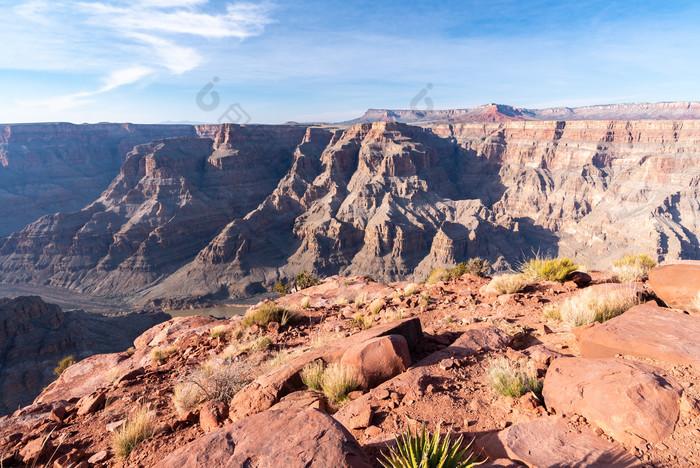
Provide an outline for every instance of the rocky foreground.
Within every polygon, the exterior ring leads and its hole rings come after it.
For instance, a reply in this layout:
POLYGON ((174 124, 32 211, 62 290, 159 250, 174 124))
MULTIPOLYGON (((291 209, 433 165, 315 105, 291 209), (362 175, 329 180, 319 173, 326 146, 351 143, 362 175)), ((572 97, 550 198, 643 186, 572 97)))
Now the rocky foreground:
POLYGON ((569 282, 532 282, 519 294, 497 294, 487 279, 468 275, 431 285, 400 283, 386 285, 363 278, 346 279, 334 277, 317 286, 280 298, 278 305, 299 311, 296 321, 287 318, 261 326, 254 323, 264 303, 250 309, 247 316, 221 321, 205 317, 178 318, 158 325, 137 338, 132 349, 119 353, 92 356, 71 366, 31 404, 0 420, 0 458, 4 466, 142 466, 376 467, 397 433, 426 426, 447 428, 473 442, 472 451, 489 466, 561 467, 566 466, 700 466, 700 347, 696 344, 700 328, 700 263, 652 269, 649 283, 611 284, 607 273, 575 274, 569 282), (584 293, 601 297, 614 291, 643 303, 605 322, 578 327, 550 318, 552 307, 579 300, 584 293), (321 359, 329 368, 337 364, 357 371, 359 388, 340 401, 308 388, 305 369, 321 359), (183 390, 217 362, 237 372, 239 387, 227 398, 191 402, 183 390), (493 363, 505 360, 527 371, 543 385, 517 398, 500 395, 489 382, 493 363), (112 440, 143 411, 151 413, 153 430, 125 456, 112 440), (674 308, 658 306, 657 301, 642 302, 652 293, 674 308))

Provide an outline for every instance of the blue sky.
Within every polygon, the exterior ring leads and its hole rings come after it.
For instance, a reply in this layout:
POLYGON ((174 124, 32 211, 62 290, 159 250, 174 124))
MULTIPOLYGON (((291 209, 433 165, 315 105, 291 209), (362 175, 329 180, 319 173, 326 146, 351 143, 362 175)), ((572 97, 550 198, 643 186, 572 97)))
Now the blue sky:
POLYGON ((700 100, 700 6, 699 2, 529 1, 289 1, 243 2, 210 0, 22 0, 0 3, 0 122, 70 121, 75 123, 109 121, 148 123, 171 121, 216 122, 232 105, 238 104, 227 120, 275 123, 290 121, 340 121, 361 115, 368 108, 408 108, 413 97, 430 83, 428 95, 436 108, 463 108, 494 102, 526 107, 574 106, 623 102, 700 100), (219 98, 216 106, 211 93, 204 94, 201 107, 196 96, 209 83, 219 98))

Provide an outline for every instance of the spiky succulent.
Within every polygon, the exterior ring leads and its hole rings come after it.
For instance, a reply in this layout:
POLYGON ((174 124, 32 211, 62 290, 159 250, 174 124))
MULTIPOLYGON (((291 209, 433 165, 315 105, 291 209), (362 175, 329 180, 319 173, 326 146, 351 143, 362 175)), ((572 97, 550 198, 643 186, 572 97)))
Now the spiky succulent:
POLYGON ((462 435, 452 444, 449 430, 443 439, 440 435, 440 429, 439 425, 432 435, 427 432, 424 424, 421 431, 414 434, 409 428, 407 432, 396 436, 396 448, 391 448, 388 454, 383 454, 385 460, 380 460, 381 465, 385 468, 469 468, 479 465, 472 453, 467 453, 471 444, 460 450, 463 440, 462 435))

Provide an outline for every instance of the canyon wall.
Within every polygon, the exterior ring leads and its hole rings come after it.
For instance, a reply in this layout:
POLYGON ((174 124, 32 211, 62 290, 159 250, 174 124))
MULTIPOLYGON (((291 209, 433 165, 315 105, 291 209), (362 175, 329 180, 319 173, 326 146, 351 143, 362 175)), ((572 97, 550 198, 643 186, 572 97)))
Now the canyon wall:
POLYGON ((700 121, 521 121, 416 125, 391 122, 362 123, 346 127, 291 125, 269 126, 222 125, 191 136, 158 140, 135 147, 126 157, 115 179, 97 199, 80 210, 44 216, 0 242, 0 281, 58 285, 98 293, 139 294, 138 301, 211 294, 250 295, 269 287, 277 280, 307 270, 322 274, 364 274, 387 280, 422 277, 434 266, 452 264, 477 255, 512 265, 535 251, 572 255, 590 267, 604 267, 627 251, 648 253, 658 259, 698 258, 700 155, 700 121))

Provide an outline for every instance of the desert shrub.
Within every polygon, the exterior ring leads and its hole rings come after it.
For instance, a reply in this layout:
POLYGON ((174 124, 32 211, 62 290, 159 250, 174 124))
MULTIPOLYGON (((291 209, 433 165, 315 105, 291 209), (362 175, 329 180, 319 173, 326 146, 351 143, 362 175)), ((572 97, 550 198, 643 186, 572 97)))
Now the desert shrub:
POLYGON ((614 281, 622 283, 640 281, 647 279, 649 271, 656 266, 656 262, 647 255, 643 254, 636 255, 628 254, 613 263, 612 270, 614 281))
POLYGON ((269 337, 262 337, 256 342, 255 347, 256 351, 263 351, 268 349, 272 344, 272 342, 269 337))
POLYGON ((419 292, 419 285, 416 283, 409 283, 404 289, 404 295, 409 296, 415 294, 419 292))
POLYGON ((304 366, 301 372, 301 378, 303 383, 310 389, 318 391, 322 391, 322 384, 325 365, 322 360, 316 360, 304 366))
POLYGON ((365 329, 371 328, 373 325, 373 321, 371 317, 367 317, 359 313, 353 317, 353 319, 354 323, 360 328, 364 330, 365 329))
POLYGON ((285 309, 282 313, 281 317, 279 322, 281 327, 284 327, 295 322, 299 319, 299 317, 297 313, 291 310, 287 309, 285 309))
POLYGON ((277 281, 272 289, 281 296, 283 296, 292 292, 299 291, 317 285, 321 282, 317 277, 310 273, 303 271, 297 275, 294 279, 288 282, 277 281))
POLYGON ((323 377, 321 383, 321 389, 326 397, 332 405, 338 405, 343 403, 347 398, 347 394, 359 387, 359 379, 354 368, 335 363, 326 367, 323 373, 323 377))
POLYGON ((542 257, 539 255, 520 265, 519 271, 529 279, 536 280, 547 280, 563 282, 571 272, 576 271, 578 267, 572 260, 567 257, 557 258, 542 257))
POLYGON ((527 282, 522 274, 504 274, 495 277, 489 282, 489 287, 500 294, 512 294, 520 292, 527 286, 527 282))
POLYGON ((597 321, 601 323, 614 317, 620 315, 639 303, 639 299, 635 290, 623 288, 620 290, 605 292, 598 292, 593 289, 584 289, 575 296, 568 299, 561 303, 558 308, 561 320, 568 323, 572 326, 580 326, 589 324, 597 321))
POLYGON ((453 278, 460 277, 468 273, 469 274, 482 277, 486 275, 491 271, 491 263, 479 257, 475 257, 465 262, 461 262, 452 268, 445 268, 439 267, 432 269, 426 281, 427 284, 435 284, 440 281, 446 282, 453 278))
POLYGON ((462 436, 452 443, 450 431, 444 437, 440 437, 440 426, 436 429, 432 436, 427 433, 424 423, 421 432, 412 433, 410 428, 404 433, 395 437, 396 448, 391 448, 388 454, 382 454, 385 460, 380 460, 380 464, 385 468, 470 468, 478 465, 475 457, 472 453, 468 453, 471 443, 461 450, 462 436))
POLYGON ((309 296, 305 296, 301 301, 300 305, 301 305, 302 308, 306 309, 310 308, 311 304, 311 299, 309 296))
POLYGON ((173 392, 172 400, 177 412, 182 415, 194 410, 207 400, 207 396, 204 390, 199 384, 192 382, 185 382, 175 386, 173 392))
POLYGON ((228 404, 235 394, 251 380, 251 368, 249 364, 239 363, 218 362, 214 361, 208 363, 201 369, 198 382, 204 390, 208 400, 220 401, 228 404))
POLYGON ((115 454, 120 457, 127 458, 131 452, 140 442, 153 436, 155 431, 156 420, 155 415, 144 407, 137 411, 135 415, 126 422, 122 427, 115 430, 112 437, 112 447, 115 454))
POLYGON ((374 300, 370 303, 369 308, 370 312, 374 315, 379 313, 386 306, 386 302, 383 299, 379 298, 374 300))
POLYGON ((549 304, 543 308, 543 314, 546 319, 555 320, 561 320, 560 306, 556 304, 549 304))
POLYGON ((488 368, 488 375, 491 387, 498 393, 509 397, 518 398, 530 390, 537 395, 541 395, 542 384, 537 378, 535 368, 528 368, 505 357, 491 359, 488 368))
POLYGON ((224 349, 221 355, 223 359, 228 360, 232 360, 239 354, 239 350, 237 345, 233 344, 231 344, 224 349))
POLYGON ((157 346, 152 349, 150 354, 151 360, 153 364, 158 364, 165 361, 168 357, 177 351, 177 349, 174 345, 167 348, 157 346))
POLYGON ((335 305, 342 306, 340 307, 348 305, 350 301, 349 300, 347 297, 343 296, 339 297, 338 297, 335 302, 335 305))
POLYGON ((272 322, 278 322, 282 326, 283 326, 292 321, 294 316, 293 312, 286 309, 278 305, 273 300, 262 304, 257 309, 246 315, 241 323, 243 327, 248 327, 254 325, 265 327, 272 322))
POLYGON ((263 368, 264 371, 268 371, 281 365, 298 356, 302 354, 303 351, 300 348, 295 350, 282 350, 278 351, 268 360, 264 363, 263 368))
POLYGON ((224 337, 228 331, 229 327, 225 325, 219 325, 210 329, 210 334, 212 338, 217 338, 224 337))
POLYGON ((64 358, 59 361, 57 367, 55 367, 53 371, 54 375, 59 376, 69 367, 74 364, 75 364, 75 360, 73 355, 71 355, 64 358))
POLYGON ((359 309, 360 308, 364 306, 367 302, 368 298, 367 299, 367 294, 363 292, 359 294, 355 297, 354 302, 355 307, 359 309))

